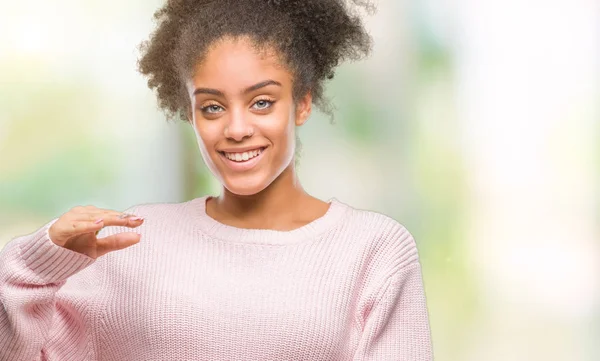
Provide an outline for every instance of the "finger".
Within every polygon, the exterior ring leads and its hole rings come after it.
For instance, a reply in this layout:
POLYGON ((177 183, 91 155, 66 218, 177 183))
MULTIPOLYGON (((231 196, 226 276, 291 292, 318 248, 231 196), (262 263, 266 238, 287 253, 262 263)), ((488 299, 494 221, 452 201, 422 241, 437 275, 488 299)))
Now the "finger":
POLYGON ((123 249, 138 243, 140 241, 141 235, 133 232, 124 232, 97 239, 96 245, 98 257, 107 253, 118 250, 123 249))
POLYGON ((88 214, 94 212, 113 211, 109 209, 105 209, 101 208, 91 205, 82 206, 78 205, 79 206, 72 207, 70 211, 71 213, 80 214, 88 214))
POLYGON ((85 214, 74 215, 74 219, 84 221, 103 222, 105 226, 117 226, 136 227, 142 224, 144 219, 136 215, 109 210, 102 212, 93 212, 85 214))
POLYGON ((143 222, 144 218, 133 215, 126 215, 125 217, 121 217, 121 213, 117 215, 111 215, 102 219, 105 226, 113 226, 136 227, 140 226, 143 222))
POLYGON ((128 215, 131 217, 135 217, 135 215, 125 213, 112 210, 98 209, 91 209, 85 212, 77 212, 70 214, 70 219, 75 220, 96 220, 101 218, 114 217, 118 217, 122 215, 128 215))
POLYGON ((100 229, 104 226, 102 222, 80 221, 74 221, 76 222, 71 222, 71 232, 68 232, 72 235, 77 235, 85 233, 94 232, 100 229))

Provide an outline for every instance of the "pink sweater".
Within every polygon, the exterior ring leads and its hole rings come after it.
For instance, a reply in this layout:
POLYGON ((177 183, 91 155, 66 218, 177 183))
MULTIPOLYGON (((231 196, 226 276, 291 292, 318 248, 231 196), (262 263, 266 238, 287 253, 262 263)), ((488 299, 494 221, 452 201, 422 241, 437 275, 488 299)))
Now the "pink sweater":
POLYGON ((12 239, 0 254, 0 361, 49 360, 53 361, 248 360, 254 361, 385 360, 428 361, 433 359, 427 307, 416 243, 406 228, 391 218, 376 212, 356 209, 332 198, 326 215, 293 231, 236 228, 221 223, 205 214, 206 196, 185 202, 140 204, 125 211, 146 218, 139 228, 104 227, 98 237, 132 230, 141 234, 140 244, 93 259, 53 244, 46 231, 56 218, 33 233, 12 239))

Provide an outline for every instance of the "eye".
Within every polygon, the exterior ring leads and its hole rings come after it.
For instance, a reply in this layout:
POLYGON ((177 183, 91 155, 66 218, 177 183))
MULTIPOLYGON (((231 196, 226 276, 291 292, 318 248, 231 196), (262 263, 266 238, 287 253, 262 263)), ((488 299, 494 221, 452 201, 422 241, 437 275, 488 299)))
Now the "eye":
POLYGON ((273 105, 274 101, 269 100, 265 99, 258 99, 253 105, 254 108, 260 110, 268 109, 269 108, 273 105))
POLYGON ((200 108, 202 112, 212 114, 218 113, 220 111, 224 109, 220 106, 215 104, 210 104, 206 106, 200 108))

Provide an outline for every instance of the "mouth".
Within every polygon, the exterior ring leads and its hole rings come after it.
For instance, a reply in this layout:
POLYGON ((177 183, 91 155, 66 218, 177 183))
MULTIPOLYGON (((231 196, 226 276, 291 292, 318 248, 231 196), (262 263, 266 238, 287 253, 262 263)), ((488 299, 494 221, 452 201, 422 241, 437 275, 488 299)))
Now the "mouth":
POLYGON ((231 169, 237 171, 243 171, 248 170, 254 167, 263 157, 265 152, 269 148, 266 146, 255 150, 241 153, 227 153, 220 151, 218 151, 224 163, 231 169))

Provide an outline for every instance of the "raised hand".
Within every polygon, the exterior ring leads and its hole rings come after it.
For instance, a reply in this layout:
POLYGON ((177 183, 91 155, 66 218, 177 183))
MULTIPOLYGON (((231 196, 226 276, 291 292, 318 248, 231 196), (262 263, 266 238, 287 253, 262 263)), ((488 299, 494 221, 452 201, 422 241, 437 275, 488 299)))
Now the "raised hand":
POLYGON ((103 227, 110 226, 124 226, 134 228, 140 226, 143 222, 143 218, 125 214, 117 211, 90 206, 76 206, 64 214, 50 227, 48 231, 51 241, 60 246, 85 255, 95 259, 109 252, 126 248, 139 242, 141 237, 140 235, 134 232, 124 232, 115 234, 102 238, 97 238, 97 234, 103 227))

